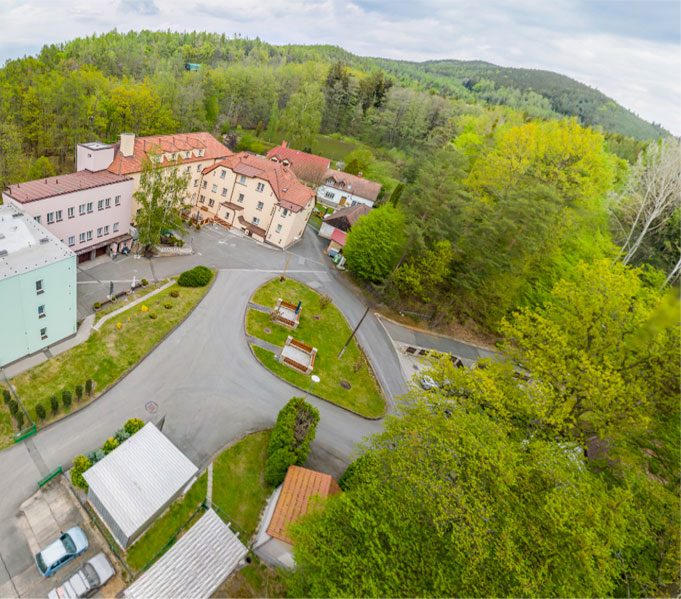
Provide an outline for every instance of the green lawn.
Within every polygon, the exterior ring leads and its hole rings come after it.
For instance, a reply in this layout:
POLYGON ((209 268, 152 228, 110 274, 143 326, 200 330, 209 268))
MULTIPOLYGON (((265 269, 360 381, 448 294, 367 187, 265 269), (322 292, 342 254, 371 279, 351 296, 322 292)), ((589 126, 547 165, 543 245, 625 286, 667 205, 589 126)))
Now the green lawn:
MULTIPOLYGON (((61 402, 59 413, 52 417, 48 399, 55 394, 61 398, 61 391, 66 388, 73 392, 76 385, 83 385, 89 377, 96 383, 93 398, 100 394, 123 376, 137 363, 176 325, 181 322, 204 295, 210 287, 186 288, 174 285, 157 295, 125 312, 105 323, 99 331, 93 331, 87 341, 13 378, 11 382, 31 417, 35 419, 35 406, 42 402, 48 413, 48 420, 65 413, 61 402), (179 291, 179 298, 172 298, 169 293, 175 289, 179 291), (167 303, 173 305, 169 310, 163 306, 167 303), (148 312, 142 312, 142 306, 147 306, 148 312), (119 331, 116 326, 119 321, 122 327, 119 331), (156 319, 149 318, 152 313, 156 315, 156 319)), ((11 435, 5 434, 4 420, 0 419, 0 431, 4 432, 0 440, 0 448, 10 445, 12 441, 11 435)), ((71 410, 86 402, 85 398, 80 404, 76 403, 75 395, 71 410)), ((7 410, 3 407, 1 413, 8 416, 7 410)))
MULTIPOLYGON (((201 503, 205 500, 207 492, 207 476, 205 472, 194 484, 183 499, 172 504, 163 516, 157 520, 147 532, 129 548, 126 554, 126 561, 132 570, 137 571, 143 567, 163 549, 180 527, 185 524, 201 503)), ((202 510, 195 515, 191 524, 203 515, 206 511, 202 510)), ((190 526, 185 527, 185 532, 190 526)))
MULTIPOLYGON (((333 161, 341 161, 351 152, 359 146, 354 143, 328 135, 317 134, 311 148, 311 153, 328 158, 333 161)), ((281 144, 284 138, 284 134, 280 132, 275 135, 271 140, 267 139, 263 131, 258 139, 262 142, 268 152, 273 147, 281 144)), ((254 135, 255 130, 247 130, 254 135)))
POLYGON ((265 483, 263 475, 270 435, 270 430, 249 435, 225 451, 215 460, 213 468, 213 493, 212 500, 228 517, 246 532, 242 539, 246 544, 257 528, 260 513, 273 489, 265 483))
POLYGON ((95 318, 95 323, 108 314, 119 309, 124 307, 128 304, 137 300, 145 296, 159 288, 168 282, 164 280, 151 285, 149 285, 145 288, 138 288, 134 293, 118 299, 114 302, 107 304, 96 313, 95 318))
MULTIPOLYGON (((341 313, 332 303, 322 310, 320 304, 320 296, 314 290, 292 279, 287 279, 283 282, 275 278, 257 290, 251 301, 264 306, 273 307, 279 297, 294 304, 302 300, 302 312, 299 326, 294 332, 272 322, 266 314, 249 309, 246 326, 248 334, 282 347, 288 335, 318 349, 313 372, 322 380, 314 386, 314 393, 328 400, 365 416, 378 417, 384 413, 385 401, 362 353, 354 340, 346 350, 342 359, 338 360, 337 355, 352 332, 341 313), (340 386, 341 380, 350 383, 351 387, 348 391, 340 386), (265 333, 265 328, 270 329, 270 333, 265 333)), ((273 354, 261 348, 254 347, 255 354, 261 362, 274 373, 302 389, 308 389, 311 378, 276 361, 273 354)))

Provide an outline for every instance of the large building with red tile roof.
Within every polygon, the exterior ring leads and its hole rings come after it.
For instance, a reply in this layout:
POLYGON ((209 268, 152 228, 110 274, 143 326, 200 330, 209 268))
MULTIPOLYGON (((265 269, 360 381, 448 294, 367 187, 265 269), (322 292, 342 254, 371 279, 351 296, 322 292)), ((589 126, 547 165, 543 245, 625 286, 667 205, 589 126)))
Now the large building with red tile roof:
POLYGON ((323 181, 317 190, 317 197, 319 202, 333 208, 341 208, 347 206, 354 206, 358 204, 364 204, 371 207, 377 199, 381 189, 381 184, 356 175, 349 174, 335 169, 328 169, 323 177, 323 181))
POLYGON ((315 204, 315 192, 301 182, 291 168, 251 153, 240 152, 204 169, 197 196, 194 200, 193 217, 201 221, 212 220, 224 226, 242 231, 248 236, 281 247, 287 247, 302 236, 315 204))
POLYGON ((292 568, 294 564, 291 553, 293 542, 289 530, 290 525, 311 510, 317 508, 316 501, 343 492, 331 475, 292 465, 288 470, 284 482, 274 493, 268 503, 254 546, 254 552, 268 563, 292 568))
POLYGON ((299 179, 317 185, 321 183, 326 172, 331 167, 331 160, 327 158, 304 152, 290 148, 285 140, 280 145, 273 148, 266 154, 268 159, 293 169, 299 179))
MULTIPOLYGON (((173 168, 178 168, 180 173, 190 175, 187 195, 188 203, 197 196, 202 170, 232 155, 230 150, 207 132, 196 132, 165 135, 138 137, 131 133, 121 133, 120 142, 114 146, 114 157, 106 168, 109 172, 132 177, 134 184, 134 191, 138 190, 142 171, 147 161, 173 168)), ((139 207, 133 197, 131 218, 134 223, 139 207)))

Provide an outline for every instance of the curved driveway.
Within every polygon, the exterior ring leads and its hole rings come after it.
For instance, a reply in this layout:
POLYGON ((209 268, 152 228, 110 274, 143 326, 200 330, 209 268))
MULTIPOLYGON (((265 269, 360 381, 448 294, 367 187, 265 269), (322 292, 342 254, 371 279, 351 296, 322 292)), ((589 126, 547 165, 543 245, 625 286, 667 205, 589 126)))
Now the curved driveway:
MULTIPOLYGON (((194 312, 160 345, 128 375, 89 406, 44 429, 27 441, 0 452, 0 477, 3 487, 0 503, 0 587, 10 576, 16 576, 32 565, 32 556, 13 518, 23 500, 35 490, 39 476, 59 465, 69 467, 74 456, 97 447, 129 418, 157 419, 165 415, 164 433, 199 467, 222 447, 249 432, 272 426, 279 409, 298 391, 262 367, 247 348, 243 324, 247 303, 254 290, 282 270, 287 255, 218 229, 208 229, 195 239, 196 255, 174 259, 159 259, 152 262, 131 260, 109 263, 81 274, 95 280, 132 278, 131 269, 138 278, 155 273, 160 277, 176 273, 198 262, 221 268, 215 283, 194 312), (158 410, 152 418, 144 407, 149 400, 158 403, 158 410), (138 272, 151 267, 152 273, 138 272)), ((338 476, 350 460, 358 440, 381 429, 381 422, 363 419, 322 400, 310 399, 319 408, 321 417, 309 464, 338 476)), ((310 230, 294 251, 287 275, 329 294, 353 326, 366 308, 362 300, 340 283, 319 251, 319 241, 310 230)), ((390 341, 372 314, 362 326, 357 336, 389 397, 402 393, 404 380, 390 341)))

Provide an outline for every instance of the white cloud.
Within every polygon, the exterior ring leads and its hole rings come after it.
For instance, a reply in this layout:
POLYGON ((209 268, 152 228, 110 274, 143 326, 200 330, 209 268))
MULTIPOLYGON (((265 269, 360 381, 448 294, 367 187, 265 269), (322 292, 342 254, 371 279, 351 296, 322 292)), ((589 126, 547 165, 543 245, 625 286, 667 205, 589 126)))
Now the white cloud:
POLYGON ((562 73, 594 87, 646 119, 659 122, 677 134, 681 134, 681 53, 679 40, 674 41, 674 27, 667 22, 670 12, 666 4, 630 0, 628 10, 619 10, 616 3, 601 2, 598 7, 572 0, 514 0, 511 4, 503 0, 421 0, 265 0, 250 3, 234 0, 203 0, 196 2, 173 0, 120 0, 111 3, 100 0, 0 0, 0 60, 38 51, 44 43, 60 42, 116 28, 120 31, 147 29, 202 30, 256 37, 272 43, 305 43, 334 44, 361 55, 412 60, 452 58, 484 60, 505 66, 547 69, 562 73), (618 9, 617 18, 608 19, 608 11, 618 9), (640 14, 646 15, 645 22, 631 23, 640 14), (640 38, 631 32, 641 31, 640 38), (131 6, 138 10, 122 10, 131 6))

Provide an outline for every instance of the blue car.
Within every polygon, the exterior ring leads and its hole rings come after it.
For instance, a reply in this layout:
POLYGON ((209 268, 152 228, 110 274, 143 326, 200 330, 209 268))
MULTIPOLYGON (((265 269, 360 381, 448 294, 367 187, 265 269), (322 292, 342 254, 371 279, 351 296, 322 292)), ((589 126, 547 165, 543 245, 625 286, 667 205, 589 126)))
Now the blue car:
POLYGON ((81 527, 73 527, 63 534, 55 541, 35 555, 36 564, 40 572, 43 576, 48 577, 80 554, 87 550, 88 546, 87 538, 81 527))

